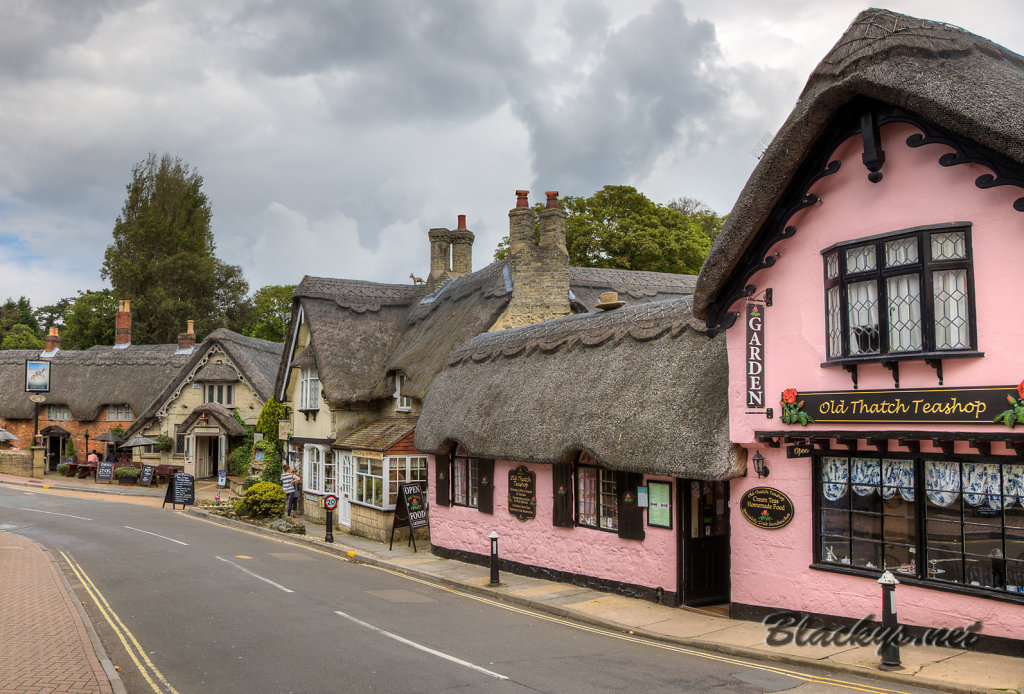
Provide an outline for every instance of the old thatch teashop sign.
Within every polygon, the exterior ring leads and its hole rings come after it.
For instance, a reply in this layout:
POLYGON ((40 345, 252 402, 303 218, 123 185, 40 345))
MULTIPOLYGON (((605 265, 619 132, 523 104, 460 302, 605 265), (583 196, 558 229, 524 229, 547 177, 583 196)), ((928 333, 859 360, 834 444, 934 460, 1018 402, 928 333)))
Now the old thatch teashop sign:
MULTIPOLYGON (((1008 398, 1017 395, 1016 386, 988 386, 968 388, 939 388, 884 390, 866 390, 819 392, 798 392, 794 389, 788 389, 782 393, 783 408, 798 409, 797 415, 804 414, 807 421, 818 423, 919 423, 942 424, 993 424, 995 418, 1007 409, 1008 398)), ((804 423, 796 418, 788 422, 784 416, 783 423, 804 423)))
POLYGON ((508 472, 508 509, 510 513, 521 521, 534 518, 536 514, 536 473, 528 470, 524 465, 508 472))
POLYGON ((740 510, 744 518, 751 523, 761 528, 768 529, 778 529, 784 527, 794 518, 794 507, 792 501, 785 494, 778 490, 766 487, 757 487, 747 491, 740 499, 740 510))

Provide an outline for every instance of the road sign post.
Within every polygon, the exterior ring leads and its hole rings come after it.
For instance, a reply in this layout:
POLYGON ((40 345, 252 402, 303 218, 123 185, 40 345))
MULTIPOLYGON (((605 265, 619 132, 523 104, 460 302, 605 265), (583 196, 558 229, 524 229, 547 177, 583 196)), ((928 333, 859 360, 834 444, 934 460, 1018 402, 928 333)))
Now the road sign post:
POLYGON ((335 495, 326 495, 323 501, 324 507, 326 510, 326 527, 325 542, 332 543, 334 542, 333 531, 333 512, 338 503, 338 497, 335 495))

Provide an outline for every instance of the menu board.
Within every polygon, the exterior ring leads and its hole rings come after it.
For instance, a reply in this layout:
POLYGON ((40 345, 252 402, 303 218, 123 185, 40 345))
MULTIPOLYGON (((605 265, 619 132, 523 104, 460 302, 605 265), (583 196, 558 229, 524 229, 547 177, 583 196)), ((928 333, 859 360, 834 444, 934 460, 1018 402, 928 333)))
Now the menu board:
POLYGON ((149 487, 152 483, 155 466, 151 465, 143 465, 142 470, 136 485, 149 487))
POLYGON ((187 505, 194 505, 195 501, 195 496, 194 477, 184 472, 171 474, 162 507, 168 502, 172 502, 172 509, 176 504, 187 505))
POLYGON ((415 539, 413 535, 414 529, 428 526, 428 513, 423 493, 418 482, 408 482, 399 484, 399 495, 393 519, 393 523, 389 545, 389 550, 392 549, 395 530, 402 527, 410 527, 409 541, 416 551, 415 539))
POLYGON ((649 526, 672 528, 672 509, 671 496, 672 484, 668 482, 649 481, 648 488, 649 504, 647 514, 647 522, 649 526))
POLYGON ((508 511, 522 522, 536 517, 536 473, 528 470, 525 466, 521 466, 508 472, 508 511))
POLYGON ((112 480, 114 461, 102 461, 98 463, 96 481, 101 482, 111 483, 112 480))

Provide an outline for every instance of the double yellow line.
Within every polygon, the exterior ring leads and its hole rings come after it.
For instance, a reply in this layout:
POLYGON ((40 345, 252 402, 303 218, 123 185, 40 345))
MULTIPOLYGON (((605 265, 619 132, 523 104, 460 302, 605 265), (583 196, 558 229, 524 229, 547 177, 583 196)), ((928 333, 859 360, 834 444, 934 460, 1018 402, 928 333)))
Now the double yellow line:
POLYGON ((180 694, 175 689, 148 657, 135 637, 114 611, 106 599, 80 566, 67 554, 62 551, 60 553, 93 601, 93 603, 110 626, 144 678, 157 694, 180 694))

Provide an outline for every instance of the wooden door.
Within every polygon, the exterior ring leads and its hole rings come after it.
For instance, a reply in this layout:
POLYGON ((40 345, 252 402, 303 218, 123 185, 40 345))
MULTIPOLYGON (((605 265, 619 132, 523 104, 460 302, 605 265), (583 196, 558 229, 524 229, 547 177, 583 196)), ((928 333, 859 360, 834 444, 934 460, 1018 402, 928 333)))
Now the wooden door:
POLYGON ((680 486, 683 497, 680 506, 683 516, 680 526, 684 531, 682 584, 683 604, 693 606, 728 603, 730 599, 730 555, 728 481, 710 481, 684 480, 680 486))

